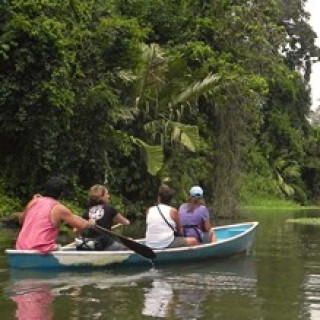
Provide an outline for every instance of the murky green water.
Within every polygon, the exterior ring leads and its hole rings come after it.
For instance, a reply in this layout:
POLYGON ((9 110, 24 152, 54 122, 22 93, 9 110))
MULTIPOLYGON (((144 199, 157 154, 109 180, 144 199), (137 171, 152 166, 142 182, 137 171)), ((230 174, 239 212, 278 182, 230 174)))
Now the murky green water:
POLYGON ((216 261, 212 260, 198 263, 152 269, 133 269, 117 271, 44 273, 36 272, 13 272, 9 270, 3 251, 6 247, 12 247, 16 233, 9 230, 1 230, 0 241, 0 278, 1 294, 0 301, 1 319, 42 319, 114 319, 118 320, 163 318, 172 319, 199 319, 242 320, 254 319, 271 320, 320 319, 320 227, 303 227, 287 223, 286 219, 304 215, 320 216, 320 212, 275 212, 270 211, 248 213, 248 220, 256 220, 260 222, 252 254, 233 257, 216 261))

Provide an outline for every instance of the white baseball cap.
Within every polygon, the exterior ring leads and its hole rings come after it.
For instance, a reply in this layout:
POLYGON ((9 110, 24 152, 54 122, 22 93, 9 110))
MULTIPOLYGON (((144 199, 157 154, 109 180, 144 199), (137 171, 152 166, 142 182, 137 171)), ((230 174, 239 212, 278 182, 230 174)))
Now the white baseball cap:
POLYGON ((199 186, 193 186, 189 191, 190 196, 193 197, 199 198, 203 197, 203 189, 199 186))

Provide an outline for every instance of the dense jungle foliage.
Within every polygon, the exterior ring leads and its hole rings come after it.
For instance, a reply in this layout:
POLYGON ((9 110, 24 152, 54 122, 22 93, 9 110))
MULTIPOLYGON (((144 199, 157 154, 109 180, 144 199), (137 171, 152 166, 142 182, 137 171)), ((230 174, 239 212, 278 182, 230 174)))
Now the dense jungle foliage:
POLYGON ((316 36, 308 22, 308 14, 304 9, 305 0, 218 0, 212 1, 195 0, 0 0, 0 186, 3 202, 19 198, 22 202, 41 189, 42 184, 49 176, 60 175, 69 183, 67 198, 82 202, 85 191, 94 183, 104 183, 109 187, 115 204, 119 205, 127 214, 137 215, 154 200, 159 183, 166 182, 177 191, 176 203, 183 202, 191 185, 200 184, 205 190, 206 198, 217 215, 236 215, 239 203, 246 203, 265 198, 284 198, 303 204, 316 202, 320 194, 320 134, 318 113, 311 113, 309 82, 312 64, 320 58, 320 51, 315 45, 316 36))

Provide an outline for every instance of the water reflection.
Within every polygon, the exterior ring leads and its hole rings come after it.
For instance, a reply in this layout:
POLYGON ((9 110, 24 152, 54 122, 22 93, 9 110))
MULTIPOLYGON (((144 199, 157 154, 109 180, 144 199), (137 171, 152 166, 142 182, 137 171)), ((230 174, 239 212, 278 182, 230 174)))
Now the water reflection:
POLYGON ((173 290, 170 284, 160 279, 152 281, 152 287, 146 291, 144 298, 144 306, 142 312, 143 316, 144 315, 156 317, 161 317, 163 318, 169 315, 172 300, 174 295, 173 290))
MULTIPOLYGON (((228 319, 246 320, 250 319, 271 320, 316 320, 320 319, 320 228, 315 226, 299 226, 285 221, 300 216, 298 212, 283 212, 266 210, 265 212, 252 213, 252 219, 260 222, 254 249, 253 256, 238 256, 234 258, 159 267, 155 269, 104 271, 50 273, 24 272, 20 271, 16 273, 10 271, 4 254, 0 254, 0 287, 3 294, 0 298, 1 319, 14 319, 14 314, 24 314, 18 310, 30 309, 35 306, 34 301, 43 301, 45 305, 43 319, 48 315, 55 319, 112 319, 116 320, 173 319, 209 319, 224 320, 228 319), (15 298, 25 295, 21 301, 15 298), (23 301, 29 295, 30 299, 23 301)), ((0 249, 10 247, 11 239, 8 235, 8 240, 2 235, 0 239, 0 249)), ((303 216, 311 214, 302 212, 303 216)))
POLYGON ((305 306, 306 312, 310 313, 310 318, 313 319, 320 319, 320 294, 319 290, 320 286, 320 275, 312 274, 310 274, 306 279, 304 286, 305 286, 305 296, 306 294, 305 302, 305 306))
POLYGON ((166 269, 154 271, 154 278, 149 288, 145 288, 144 299, 144 303, 142 311, 142 315, 160 318, 174 317, 180 319, 198 319, 203 318, 206 307, 206 302, 210 296, 214 295, 221 296, 225 292, 235 291, 243 294, 248 293, 253 296, 256 294, 256 279, 253 261, 250 257, 238 257, 234 259, 221 261, 212 265, 207 262, 183 266, 185 267, 179 273, 174 269, 166 269))
MULTIPOLYGON (((114 304, 119 303, 119 310, 123 309, 126 313, 130 299, 123 299, 120 295, 121 287, 130 288, 137 288, 137 284, 153 276, 152 271, 134 272, 127 271, 119 272, 96 271, 80 272, 51 272, 11 270, 10 275, 10 280, 4 288, 4 295, 16 303, 16 318, 19 320, 46 320, 51 319, 55 316, 63 314, 66 319, 78 319, 87 318, 104 319, 102 311, 106 308, 114 309, 114 304), (117 294, 114 293, 117 288, 117 294), (120 297, 120 301, 116 300, 120 297)), ((114 317, 114 319, 120 319, 123 317, 114 317)))
POLYGON ((156 269, 142 270, 137 269, 105 271, 67 272, 11 271, 9 281, 5 287, 5 293, 16 305, 16 319, 25 320, 39 319, 46 320, 62 314, 67 318, 79 319, 88 318, 104 319, 103 315, 107 314, 113 319, 122 319, 127 318, 140 320, 145 317, 187 319, 199 319, 205 317, 208 312, 208 305, 216 305, 208 301, 214 298, 224 303, 226 292, 232 297, 240 293, 248 298, 256 295, 256 278, 254 260, 249 256, 242 256, 214 262, 206 261, 180 266, 168 266, 156 269))
POLYGON ((178 293, 178 301, 175 308, 175 314, 181 319, 199 319, 203 314, 203 308, 202 304, 206 297, 206 290, 199 288, 197 289, 191 289, 186 291, 182 291, 178 293))
POLYGON ((17 306, 16 311, 16 318, 20 320, 30 320, 35 319, 48 320, 52 319, 53 315, 52 308, 52 303, 54 299, 54 295, 52 294, 50 286, 46 284, 41 282, 39 283, 35 280, 26 280, 16 284, 11 287, 11 292, 9 292, 9 295, 14 302, 15 302, 17 306))
POLYGON ((183 290, 178 290, 174 291, 172 287, 168 282, 158 279, 157 279, 152 282, 152 287, 146 291, 145 295, 144 306, 142 312, 143 315, 161 318, 165 318, 174 313, 179 319, 199 319, 203 314, 201 310, 201 305, 206 296, 206 292, 202 288, 183 290))

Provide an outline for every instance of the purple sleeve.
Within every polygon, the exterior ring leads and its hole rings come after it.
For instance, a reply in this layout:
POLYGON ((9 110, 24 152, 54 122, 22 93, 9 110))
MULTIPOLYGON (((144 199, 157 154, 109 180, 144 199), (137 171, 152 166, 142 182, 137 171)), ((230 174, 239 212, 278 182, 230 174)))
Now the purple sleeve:
POLYGON ((206 206, 202 206, 201 209, 201 214, 203 221, 208 221, 210 219, 209 216, 209 212, 206 206))
POLYGON ((186 203, 182 203, 184 204, 181 204, 178 210, 179 215, 183 216, 187 214, 188 212, 188 205, 186 203))

